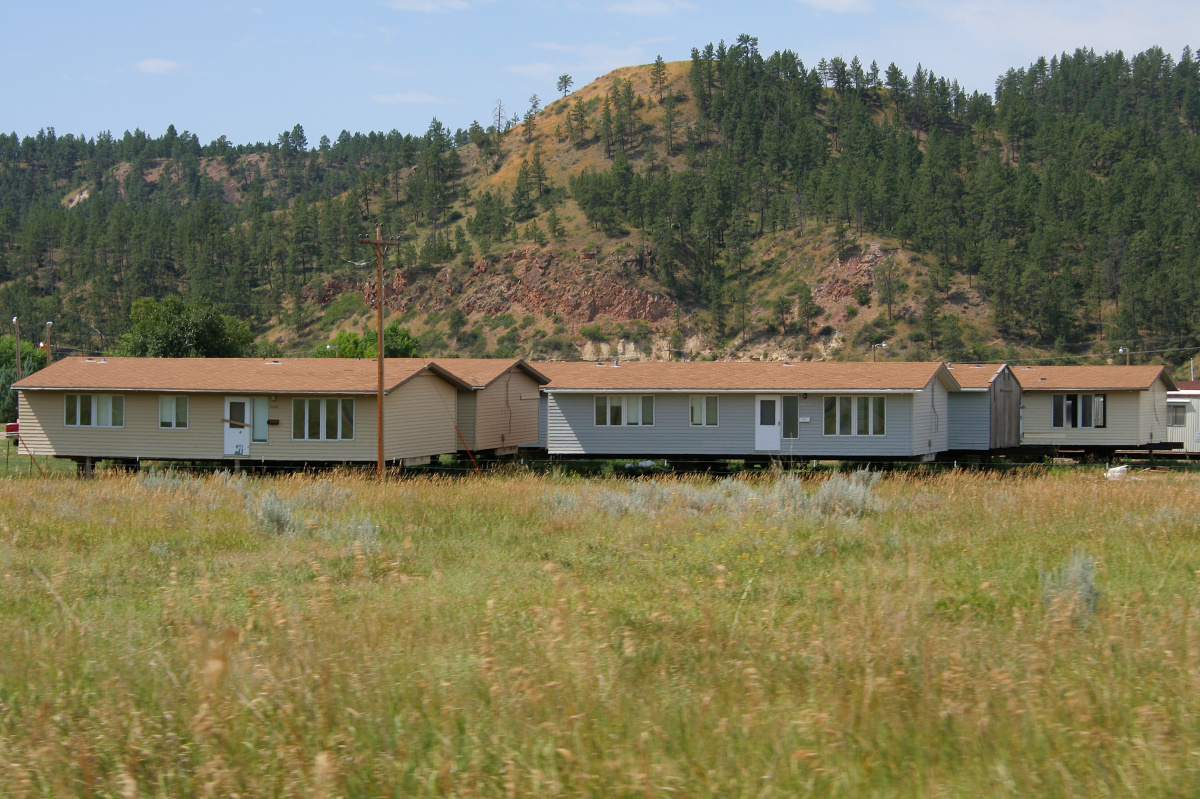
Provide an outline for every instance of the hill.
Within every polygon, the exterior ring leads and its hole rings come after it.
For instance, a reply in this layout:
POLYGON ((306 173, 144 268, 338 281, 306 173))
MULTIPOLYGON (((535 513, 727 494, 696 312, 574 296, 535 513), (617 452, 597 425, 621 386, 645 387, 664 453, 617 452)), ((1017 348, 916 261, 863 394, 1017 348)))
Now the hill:
POLYGON ((285 351, 309 352, 339 330, 365 330, 372 275, 352 265, 367 256, 357 237, 377 224, 406 243, 388 262, 388 308, 421 339, 427 353, 665 356, 673 349, 704 357, 867 357, 873 344, 889 341, 884 357, 971 359, 1197 346, 1196 273, 1200 268, 1200 68, 1187 50, 1178 61, 1155 48, 1132 58, 1081 50, 1010 71, 998 81, 995 101, 918 67, 913 73, 834 58, 808 67, 790 51, 761 56, 754 38, 743 36, 735 44, 696 48, 690 61, 622 68, 518 119, 500 111, 489 125, 451 132, 435 119, 424 136, 348 133, 310 148, 299 125, 270 144, 233 146, 222 139, 205 146, 172 128, 162 137, 0 137, 0 304, 27 318, 53 318, 61 343, 87 350, 104 349, 123 331, 133 299, 174 293, 211 302, 254 323, 264 340, 285 351))

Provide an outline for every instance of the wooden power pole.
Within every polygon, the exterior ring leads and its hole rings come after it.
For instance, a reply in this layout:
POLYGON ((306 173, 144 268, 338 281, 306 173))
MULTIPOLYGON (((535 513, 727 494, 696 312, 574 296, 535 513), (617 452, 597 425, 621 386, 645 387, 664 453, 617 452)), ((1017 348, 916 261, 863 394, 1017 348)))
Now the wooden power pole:
POLYGON ((401 242, 393 240, 383 240, 381 229, 377 226, 374 239, 359 239, 357 243, 372 245, 376 251, 377 269, 377 295, 376 300, 377 318, 377 453, 378 478, 382 482, 385 477, 384 436, 384 416, 383 412, 384 392, 384 327, 383 323, 384 289, 382 268, 383 248, 389 246, 399 246, 401 242))

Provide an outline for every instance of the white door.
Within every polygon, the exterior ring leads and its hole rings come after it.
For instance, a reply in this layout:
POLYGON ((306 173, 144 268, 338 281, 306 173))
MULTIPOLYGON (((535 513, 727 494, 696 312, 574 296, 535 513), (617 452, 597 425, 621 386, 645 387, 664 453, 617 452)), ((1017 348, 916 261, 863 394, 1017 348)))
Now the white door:
POLYGON ((225 401, 225 415, 223 420, 224 434, 224 455, 229 456, 245 457, 249 455, 251 429, 248 410, 249 404, 248 399, 227 397, 225 401))
POLYGON ((781 397, 777 396, 756 396, 756 403, 755 447, 757 451, 777 451, 781 450, 782 428, 781 397))

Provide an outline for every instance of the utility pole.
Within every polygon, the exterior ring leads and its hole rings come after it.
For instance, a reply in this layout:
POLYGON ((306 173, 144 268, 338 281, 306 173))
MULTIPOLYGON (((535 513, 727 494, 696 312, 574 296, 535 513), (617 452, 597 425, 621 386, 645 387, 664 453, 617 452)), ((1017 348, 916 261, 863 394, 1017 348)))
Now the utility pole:
POLYGON ((22 377, 21 350, 20 339, 20 331, 18 317, 15 316, 11 319, 14 325, 15 335, 16 357, 16 381, 20 381, 22 377))
POLYGON ((52 323, 51 321, 47 321, 45 327, 45 344, 46 366, 49 367, 52 361, 51 354, 51 341, 50 339, 52 323))
POLYGON ((393 240, 383 240, 381 228, 376 227, 374 239, 359 239, 357 243, 373 245, 376 253, 377 267, 377 295, 376 299, 377 317, 377 442, 377 460, 379 481, 383 482, 385 475, 384 444, 384 417, 383 413, 384 391, 384 331, 383 324, 384 288, 382 268, 383 248, 389 246, 400 246, 401 242, 393 240))

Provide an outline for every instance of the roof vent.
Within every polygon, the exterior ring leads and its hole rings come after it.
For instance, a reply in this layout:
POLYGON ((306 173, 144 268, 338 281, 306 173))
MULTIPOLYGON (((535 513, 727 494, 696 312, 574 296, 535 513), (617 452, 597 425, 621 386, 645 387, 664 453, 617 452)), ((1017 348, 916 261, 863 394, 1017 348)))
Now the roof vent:
POLYGON ((783 365, 786 366, 792 366, 792 363, 790 362, 784 362, 783 365))
POLYGON ((615 368, 619 367, 619 358, 615 358, 613 363, 613 367, 615 368))
POLYGON ((99 363, 103 364, 107 364, 107 360, 105 358, 101 358, 99 362, 99 363))
POLYGON ((90 357, 88 358, 86 358, 85 361, 86 362, 90 363, 95 362, 95 359, 90 357))
POLYGON ((1047 380, 1047 378, 1046 377, 1043 377, 1039 378, 1039 381, 1043 381, 1043 382, 1047 380))
POLYGON ((947 368, 952 369, 954 368, 954 366, 953 362, 947 362, 947 368))
POLYGON ((267 362, 269 366, 270 365, 281 365, 281 361, 277 360, 272 360, 267 362))

